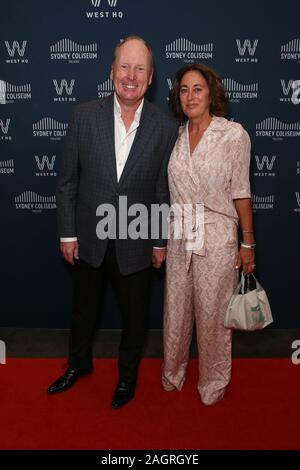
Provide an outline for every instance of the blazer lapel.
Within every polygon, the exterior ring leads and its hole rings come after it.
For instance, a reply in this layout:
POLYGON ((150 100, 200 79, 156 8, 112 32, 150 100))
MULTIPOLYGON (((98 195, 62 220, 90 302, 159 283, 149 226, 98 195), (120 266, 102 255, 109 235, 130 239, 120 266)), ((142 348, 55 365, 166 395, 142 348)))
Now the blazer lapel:
POLYGON ((97 125, 99 132, 101 143, 101 152, 105 160, 107 167, 109 171, 114 185, 117 186, 116 158, 115 153, 114 121, 114 108, 113 93, 105 100, 99 102, 99 106, 97 114, 97 125))
POLYGON ((150 140, 155 122, 152 116, 153 112, 150 107, 147 101, 145 99, 141 115, 140 123, 138 128, 129 154, 119 182, 119 187, 126 179, 131 171, 141 158, 147 144, 148 140, 150 140))

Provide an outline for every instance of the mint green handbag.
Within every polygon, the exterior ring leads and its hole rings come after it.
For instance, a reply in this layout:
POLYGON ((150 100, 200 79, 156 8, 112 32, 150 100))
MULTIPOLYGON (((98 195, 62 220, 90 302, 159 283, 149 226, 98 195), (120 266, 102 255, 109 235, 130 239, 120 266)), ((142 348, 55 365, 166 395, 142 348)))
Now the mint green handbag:
POLYGON ((265 291, 253 274, 247 275, 245 277, 242 273, 241 279, 231 298, 225 315, 224 325, 226 328, 250 331, 262 329, 274 321, 273 319, 269 302, 265 291), (254 278, 256 286, 254 290, 250 290, 250 275, 254 278))

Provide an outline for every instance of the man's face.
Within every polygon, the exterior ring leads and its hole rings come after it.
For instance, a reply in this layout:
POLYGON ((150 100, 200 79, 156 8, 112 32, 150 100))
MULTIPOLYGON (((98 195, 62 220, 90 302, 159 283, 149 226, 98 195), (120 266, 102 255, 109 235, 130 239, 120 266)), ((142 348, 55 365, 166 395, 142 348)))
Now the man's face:
POLYGON ((129 105, 138 105, 141 101, 151 83, 153 73, 151 63, 150 54, 146 46, 139 40, 132 39, 126 42, 118 49, 116 57, 112 67, 110 77, 113 81, 115 90, 120 104, 129 105))

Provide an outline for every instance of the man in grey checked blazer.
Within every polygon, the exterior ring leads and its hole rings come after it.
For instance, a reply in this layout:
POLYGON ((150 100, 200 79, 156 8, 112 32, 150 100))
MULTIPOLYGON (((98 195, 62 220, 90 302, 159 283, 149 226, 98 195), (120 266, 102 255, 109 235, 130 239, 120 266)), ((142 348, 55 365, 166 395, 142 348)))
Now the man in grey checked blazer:
POLYGON ((49 393, 61 392, 71 387, 80 376, 89 374, 93 370, 91 345, 97 322, 104 281, 108 275, 112 282, 120 307, 122 319, 122 333, 118 359, 119 380, 113 395, 112 408, 119 408, 134 397, 139 363, 143 348, 147 320, 151 263, 158 269, 166 258, 166 240, 136 239, 118 237, 118 224, 116 240, 97 238, 96 227, 101 218, 95 214, 100 204, 110 204, 116 210, 116 220, 119 220, 119 206, 120 196, 127 196, 127 206, 138 203, 147 207, 150 215, 151 204, 169 203, 167 180, 167 164, 177 136, 177 124, 143 97, 152 81, 153 68, 152 53, 148 44, 139 37, 128 37, 116 47, 111 72, 115 92, 108 97, 76 106, 72 114, 65 142, 65 148, 60 170, 57 194, 58 223, 60 240, 60 248, 65 260, 73 265, 73 299, 72 322, 69 343, 69 358, 67 371, 48 388, 49 393))

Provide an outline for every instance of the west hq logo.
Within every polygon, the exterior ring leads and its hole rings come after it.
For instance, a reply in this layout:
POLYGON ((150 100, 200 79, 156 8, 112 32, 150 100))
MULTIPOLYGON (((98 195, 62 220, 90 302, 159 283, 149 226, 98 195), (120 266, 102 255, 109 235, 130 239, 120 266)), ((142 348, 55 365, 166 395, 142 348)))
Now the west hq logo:
POLYGON ((6 118, 6 120, 4 120, 0 118, 0 141, 10 141, 12 140, 12 136, 9 133, 9 129, 11 121, 11 118, 6 118))
POLYGON ((236 63, 237 62, 244 63, 257 63, 259 59, 255 56, 259 40, 257 39, 251 42, 251 40, 247 39, 243 40, 239 39, 236 39, 236 43, 238 51, 239 56, 235 58, 236 63))
POLYGON ((296 199, 297 205, 298 206, 294 208, 294 212, 300 213, 300 194, 299 192, 295 192, 296 199))
POLYGON ((169 96, 171 91, 173 87, 172 79, 171 78, 167 78, 166 80, 167 82, 168 92, 167 101, 169 101, 169 96))
POLYGON ((50 176, 51 177, 56 177, 57 175, 56 171, 54 171, 54 167, 56 159, 56 155, 52 155, 50 158, 48 155, 44 155, 40 156, 36 155, 34 156, 37 168, 35 175, 38 177, 46 177, 50 176))
POLYGON ((289 102, 295 105, 299 104, 300 102, 300 80, 287 80, 281 79, 281 83, 282 91, 283 96, 280 97, 280 102, 289 102))
POLYGON ((75 79, 73 79, 69 82, 65 79, 58 80, 54 79, 53 78, 53 82, 56 92, 56 96, 53 97, 54 102, 74 102, 76 101, 76 97, 72 96, 75 83, 75 79))
POLYGON ((118 2, 118 0, 94 0, 90 0, 92 4, 94 7, 98 8, 101 6, 101 2, 102 2, 102 6, 105 2, 107 3, 109 7, 116 7, 118 2))
POLYGON ((166 45, 165 50, 165 58, 169 60, 176 59, 182 60, 187 63, 192 63, 196 60, 213 59, 213 43, 201 44, 196 44, 185 38, 178 38, 166 45))
POLYGON ((273 171, 273 167, 275 163, 277 156, 275 155, 270 156, 266 155, 261 156, 257 155, 255 155, 255 161, 257 169, 258 170, 254 172, 254 176, 261 177, 272 177, 276 176, 275 171, 273 171))
POLYGON ((4 41, 7 52, 8 58, 4 61, 8 64, 12 64, 16 63, 21 64, 28 64, 29 62, 28 58, 25 55, 27 44, 27 40, 23 40, 22 42, 18 42, 17 40, 12 41, 14 42, 4 41))
POLYGON ((50 60, 58 60, 67 61, 70 63, 80 63, 81 60, 95 60, 98 58, 97 47, 97 43, 93 43, 85 45, 79 44, 72 40, 66 38, 60 40, 55 44, 50 46, 50 60))
POLYGON ((123 19, 124 15, 124 11, 116 9, 120 0, 86 0, 90 5, 93 9, 85 12, 88 19, 123 19))
POLYGON ((296 105, 300 103, 300 80, 295 80, 294 82, 293 80, 292 86, 293 92, 292 97, 291 99, 292 103, 296 105))

